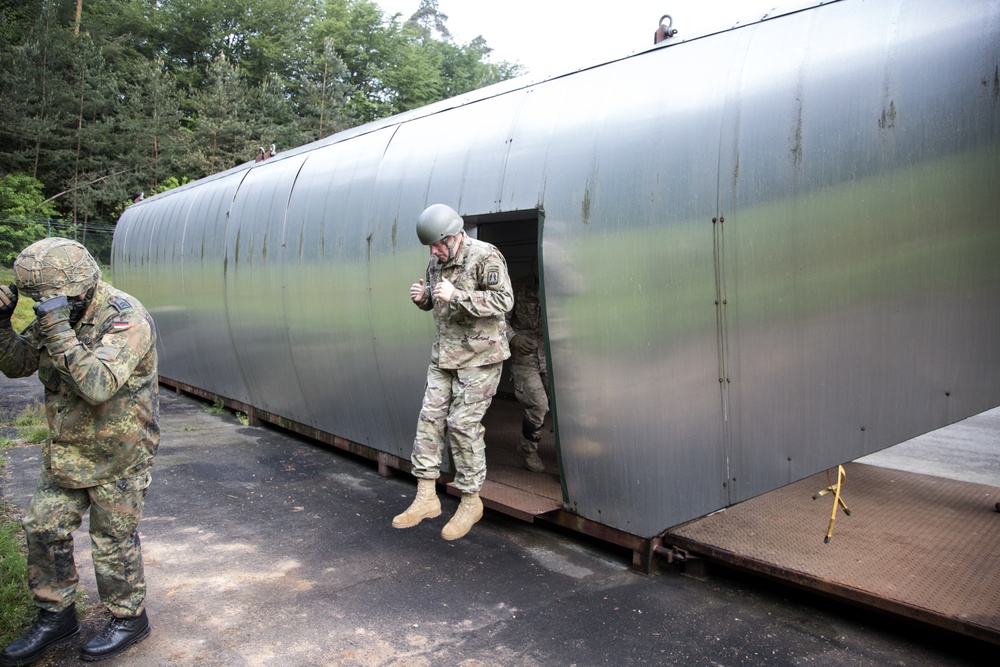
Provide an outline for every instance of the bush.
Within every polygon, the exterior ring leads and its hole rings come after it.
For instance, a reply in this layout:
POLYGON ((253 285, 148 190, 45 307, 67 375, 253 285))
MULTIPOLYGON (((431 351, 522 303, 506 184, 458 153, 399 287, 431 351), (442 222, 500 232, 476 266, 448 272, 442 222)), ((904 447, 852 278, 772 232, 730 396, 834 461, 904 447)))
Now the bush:
POLYGON ((36 179, 25 174, 6 174, 0 180, 0 249, 0 265, 10 266, 24 247, 45 237, 47 233, 46 220, 56 217, 57 211, 51 203, 44 203, 43 184, 36 179))

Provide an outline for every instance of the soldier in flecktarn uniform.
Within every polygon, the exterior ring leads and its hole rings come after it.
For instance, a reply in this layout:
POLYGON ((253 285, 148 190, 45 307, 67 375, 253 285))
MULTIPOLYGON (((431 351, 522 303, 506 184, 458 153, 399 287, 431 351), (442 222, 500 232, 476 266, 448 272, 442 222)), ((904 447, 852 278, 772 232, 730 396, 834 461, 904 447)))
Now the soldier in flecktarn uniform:
POLYGON ((136 299, 102 281, 98 264, 81 244, 64 238, 47 238, 26 248, 14 262, 15 285, 0 286, 0 370, 9 377, 24 377, 36 372, 44 387, 49 439, 43 446, 43 465, 34 495, 23 522, 27 540, 28 581, 39 615, 27 633, 0 652, 0 665, 30 664, 39 658, 52 646, 80 633, 75 607, 78 578, 74 557, 72 534, 89 508, 93 561, 100 598, 113 616, 101 632, 82 648, 81 658, 92 662, 116 655, 149 635, 150 627, 144 607, 146 588, 138 530, 153 460, 159 442, 156 332, 150 316, 136 299), (12 330, 10 321, 20 294, 33 299, 36 318, 21 333, 12 330))
POLYGON ((418 479, 417 497, 406 511, 392 519, 394 528, 408 528, 442 513, 435 480, 439 477, 443 447, 449 445, 455 465, 454 485, 462 492, 459 508, 440 533, 446 541, 463 537, 484 514, 479 492, 486 476, 484 429, 481 422, 497 390, 504 360, 510 356, 506 335, 505 315, 513 306, 513 295, 505 258, 495 247, 466 235, 462 218, 448 205, 434 204, 421 213, 416 224, 418 239, 430 248, 431 255, 425 277, 410 287, 410 298, 419 308, 433 312, 436 330, 411 460, 413 473, 418 479))

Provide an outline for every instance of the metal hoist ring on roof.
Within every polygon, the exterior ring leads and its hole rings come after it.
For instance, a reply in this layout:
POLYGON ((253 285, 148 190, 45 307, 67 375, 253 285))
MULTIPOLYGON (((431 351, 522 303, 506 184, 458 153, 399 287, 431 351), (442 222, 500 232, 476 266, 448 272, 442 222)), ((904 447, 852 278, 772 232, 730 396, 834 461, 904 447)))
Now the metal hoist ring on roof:
POLYGON ((678 30, 672 27, 672 16, 664 14, 660 19, 658 28, 654 34, 654 44, 656 44, 672 37, 677 34, 678 30), (664 19, 670 20, 665 26, 664 24, 664 19))

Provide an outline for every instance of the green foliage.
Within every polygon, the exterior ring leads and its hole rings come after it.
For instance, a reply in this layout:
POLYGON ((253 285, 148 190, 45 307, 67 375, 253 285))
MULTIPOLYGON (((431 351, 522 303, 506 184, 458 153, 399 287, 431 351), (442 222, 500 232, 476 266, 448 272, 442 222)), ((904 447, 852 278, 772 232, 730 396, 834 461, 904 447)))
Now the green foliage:
MULTIPOLYGON (((127 205, 142 194, 152 195, 168 183, 194 179, 252 160, 260 149, 274 144, 280 152, 364 122, 375 120, 517 75, 517 64, 488 62, 490 50, 481 37, 465 45, 455 43, 435 0, 424 0, 413 17, 387 16, 373 0, 119 0, 89 0, 83 3, 78 35, 74 31, 76 2, 25 0, 15 8, 0 10, 0 160, 0 176, 27 175, 41 183, 41 200, 52 198, 47 210, 33 215, 69 221, 73 236, 92 229, 110 228, 127 205)), ((0 235, 0 258, 7 259, 40 232, 38 227, 24 228, 16 239, 8 224, 0 235)))
POLYGON ((20 523, 13 517, 9 506, 0 500, 0 645, 6 646, 20 636, 34 618, 35 608, 26 581, 26 567, 25 550, 20 532, 20 523))
POLYGON ((30 444, 38 444, 44 442, 48 437, 48 426, 44 405, 39 402, 34 402, 25 408, 19 415, 14 418, 12 424, 16 427, 19 438, 30 444))
MULTIPOLYGON (((0 497, 0 645, 6 646, 21 635, 35 617, 35 609, 31 594, 27 586, 25 548, 20 522, 15 518, 12 507, 0 497)), ((9 426, 13 420, 7 414, 0 416, 0 426, 9 426)), ((6 465, 6 459, 0 456, 0 475, 6 465)), ((3 438, 4 446, 15 444, 11 440, 3 438)))
POLYGON ((6 174, 0 178, 0 264, 9 267, 24 247, 46 236, 45 219, 57 216, 54 204, 44 203, 43 184, 35 178, 25 174, 6 174))
POLYGON ((251 105, 241 69, 228 61, 224 54, 220 54, 209 63, 205 87, 195 92, 191 98, 197 115, 193 125, 191 148, 187 152, 186 166, 199 176, 225 170, 244 162, 253 154, 253 143, 250 116, 251 105))
POLYGON ((150 196, 161 193, 186 184, 193 180, 186 177, 179 178, 171 176, 162 183, 152 188, 150 192, 150 196))
POLYGON ((33 427, 38 425, 45 424, 46 418, 44 405, 36 401, 29 405, 17 416, 13 420, 13 424, 19 428, 26 427, 33 427))
POLYGON ((0 212, 6 217, 31 218, 41 218, 56 217, 55 207, 49 202, 45 202, 42 193, 44 187, 39 180, 25 174, 8 174, 0 179, 0 212))
POLYGON ((24 428, 23 435, 23 439, 30 444, 40 444, 45 442, 48 438, 49 432, 47 426, 33 426, 24 428))
POLYGON ((210 407, 203 408, 203 411, 209 414, 217 415, 221 414, 225 414, 227 410, 221 398, 216 397, 212 406, 210 407))
MULTIPOLYGON (((121 158, 123 166, 132 171, 122 179, 127 186, 123 199, 130 203, 139 195, 156 190, 165 181, 178 178, 173 172, 179 164, 175 157, 182 147, 179 131, 182 123, 181 98, 175 79, 168 71, 166 64, 160 57, 150 61, 142 60, 130 64, 123 86, 124 104, 119 119, 119 130, 130 138, 121 158)), ((115 211, 115 218, 122 213, 119 209, 115 211)))
POLYGON ((317 140, 341 130, 346 129, 351 125, 345 106, 353 88, 347 83, 347 66, 338 54, 333 38, 327 37, 322 40, 322 47, 304 70, 296 106, 299 119, 299 128, 304 141, 317 140))

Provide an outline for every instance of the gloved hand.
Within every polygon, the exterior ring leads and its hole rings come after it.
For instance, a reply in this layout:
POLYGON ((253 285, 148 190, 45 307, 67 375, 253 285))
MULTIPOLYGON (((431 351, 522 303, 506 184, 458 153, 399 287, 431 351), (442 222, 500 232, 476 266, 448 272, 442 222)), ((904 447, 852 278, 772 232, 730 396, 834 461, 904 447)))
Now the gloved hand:
POLYGON ((35 304, 34 309, 39 325, 39 331, 44 344, 53 339, 58 339, 61 335, 73 331, 70 324, 71 308, 70 303, 67 297, 63 295, 56 295, 43 299, 35 304))
POLYGON ((522 335, 518 334, 513 337, 510 342, 510 347, 520 354, 524 355, 528 355, 534 352, 537 348, 536 342, 522 335))
POLYGON ((5 323, 9 323, 15 311, 18 301, 18 290, 16 285, 12 284, 8 286, 4 285, 0 285, 0 324, 5 323))

